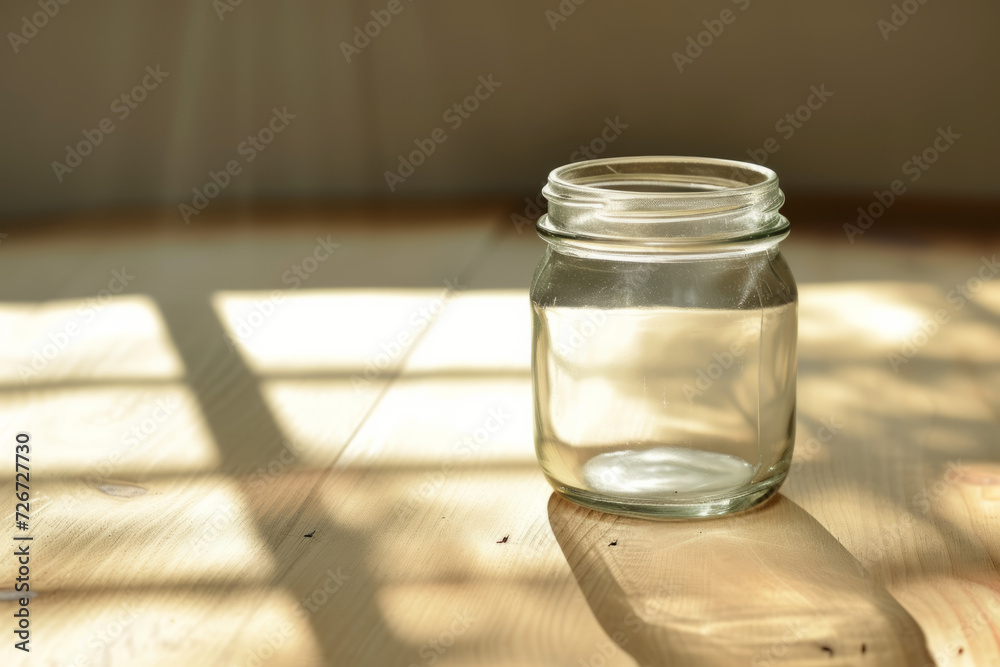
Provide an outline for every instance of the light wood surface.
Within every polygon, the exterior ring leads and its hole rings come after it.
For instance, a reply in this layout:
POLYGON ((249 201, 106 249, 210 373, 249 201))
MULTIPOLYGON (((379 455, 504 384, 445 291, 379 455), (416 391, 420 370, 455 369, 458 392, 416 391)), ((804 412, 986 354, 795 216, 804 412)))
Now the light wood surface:
POLYGON ((960 305, 948 292, 976 275, 998 244, 909 246, 862 239, 790 237, 784 249, 801 288, 798 442, 792 471, 777 500, 744 515, 692 523, 645 522, 588 512, 554 496, 536 466, 532 442, 527 286, 544 244, 531 233, 515 234, 504 207, 416 212, 303 212, 256 224, 152 225, 140 216, 124 225, 68 225, 55 232, 11 228, 0 249, 0 429, 9 469, 0 476, 7 544, 13 544, 13 444, 17 431, 32 434, 31 654, 12 649, 14 560, 2 558, 3 665, 776 665, 781 664, 1000 665, 1000 527, 1000 430, 1000 275, 989 275, 960 305), (25 381, 19 369, 75 322, 71 341, 25 381), (294 286, 287 271, 331 243, 338 245, 294 286), (133 276, 121 293, 101 300, 115 270, 133 276), (950 317, 926 340, 916 332, 940 308, 950 317), (888 356, 915 342, 915 354, 894 372, 888 356))

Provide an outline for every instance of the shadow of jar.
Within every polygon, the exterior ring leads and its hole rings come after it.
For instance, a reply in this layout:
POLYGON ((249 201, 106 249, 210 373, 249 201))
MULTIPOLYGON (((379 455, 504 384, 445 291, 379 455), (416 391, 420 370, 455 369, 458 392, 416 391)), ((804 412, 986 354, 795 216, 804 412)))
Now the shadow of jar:
POLYGON ((821 524, 800 507, 780 494, 761 506, 742 513, 706 520, 662 522, 611 515, 580 507, 552 493, 548 505, 550 526, 594 615, 608 634, 608 646, 595 647, 595 657, 623 650, 643 666, 648 665, 849 665, 860 664, 914 666, 933 665, 922 630, 905 610, 821 524))

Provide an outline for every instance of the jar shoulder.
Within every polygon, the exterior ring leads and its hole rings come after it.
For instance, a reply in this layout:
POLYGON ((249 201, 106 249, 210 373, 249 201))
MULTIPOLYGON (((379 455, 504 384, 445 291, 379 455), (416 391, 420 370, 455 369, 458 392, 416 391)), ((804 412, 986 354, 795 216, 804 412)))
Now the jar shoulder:
POLYGON ((797 287, 789 265, 777 247, 763 252, 659 261, 630 261, 563 254, 549 248, 538 265, 531 286, 531 300, 536 306, 595 307, 684 307, 753 309, 779 306, 797 301, 797 287))

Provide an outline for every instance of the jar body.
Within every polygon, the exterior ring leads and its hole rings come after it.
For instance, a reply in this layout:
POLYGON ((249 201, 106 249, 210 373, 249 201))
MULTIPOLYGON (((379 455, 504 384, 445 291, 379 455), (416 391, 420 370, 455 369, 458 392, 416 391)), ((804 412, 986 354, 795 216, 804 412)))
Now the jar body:
POLYGON ((797 295, 795 282, 776 242, 706 253, 632 256, 550 244, 532 282, 534 423, 536 452, 545 476, 559 493, 580 504, 611 512, 661 518, 707 516, 746 509, 773 494, 787 475, 792 452, 795 426, 797 295))

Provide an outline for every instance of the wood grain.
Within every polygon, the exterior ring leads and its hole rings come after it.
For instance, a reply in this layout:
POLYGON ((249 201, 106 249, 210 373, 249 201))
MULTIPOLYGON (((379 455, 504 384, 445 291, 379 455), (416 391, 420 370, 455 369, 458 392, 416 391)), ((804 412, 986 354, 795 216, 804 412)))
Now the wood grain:
MULTIPOLYGON (((375 227, 361 211, 343 215, 319 211, 249 226, 119 230, 10 233, 0 253, 0 438, 27 429, 33 437, 32 654, 0 646, 2 665, 521 665, 766 664, 991 665, 1000 661, 998 406, 1000 401, 1000 282, 990 275, 957 307, 949 292, 978 274, 986 247, 911 247, 790 238, 785 252, 801 286, 799 413, 794 466, 778 500, 746 515, 696 523, 643 522, 595 514, 555 498, 536 467, 532 442, 526 286, 542 248, 539 239, 509 230, 509 210, 422 212, 420 228, 382 214, 375 227), (24 382, 19 371, 56 334, 78 320, 80 334, 24 382), (319 236, 340 246, 294 287, 282 278, 316 250, 319 236), (135 275, 122 293, 99 299, 116 269, 135 275), (942 308, 949 320, 924 341, 920 326, 942 308), (915 353, 895 371, 887 355, 915 343, 915 353), (100 305, 92 321, 81 313, 100 305)), ((12 583, 15 566, 9 555, 0 562, 0 588, 12 583)), ((0 476, 0 498, 13 499, 12 473, 0 476)), ((16 602, 0 600, 8 624, 16 602)))

